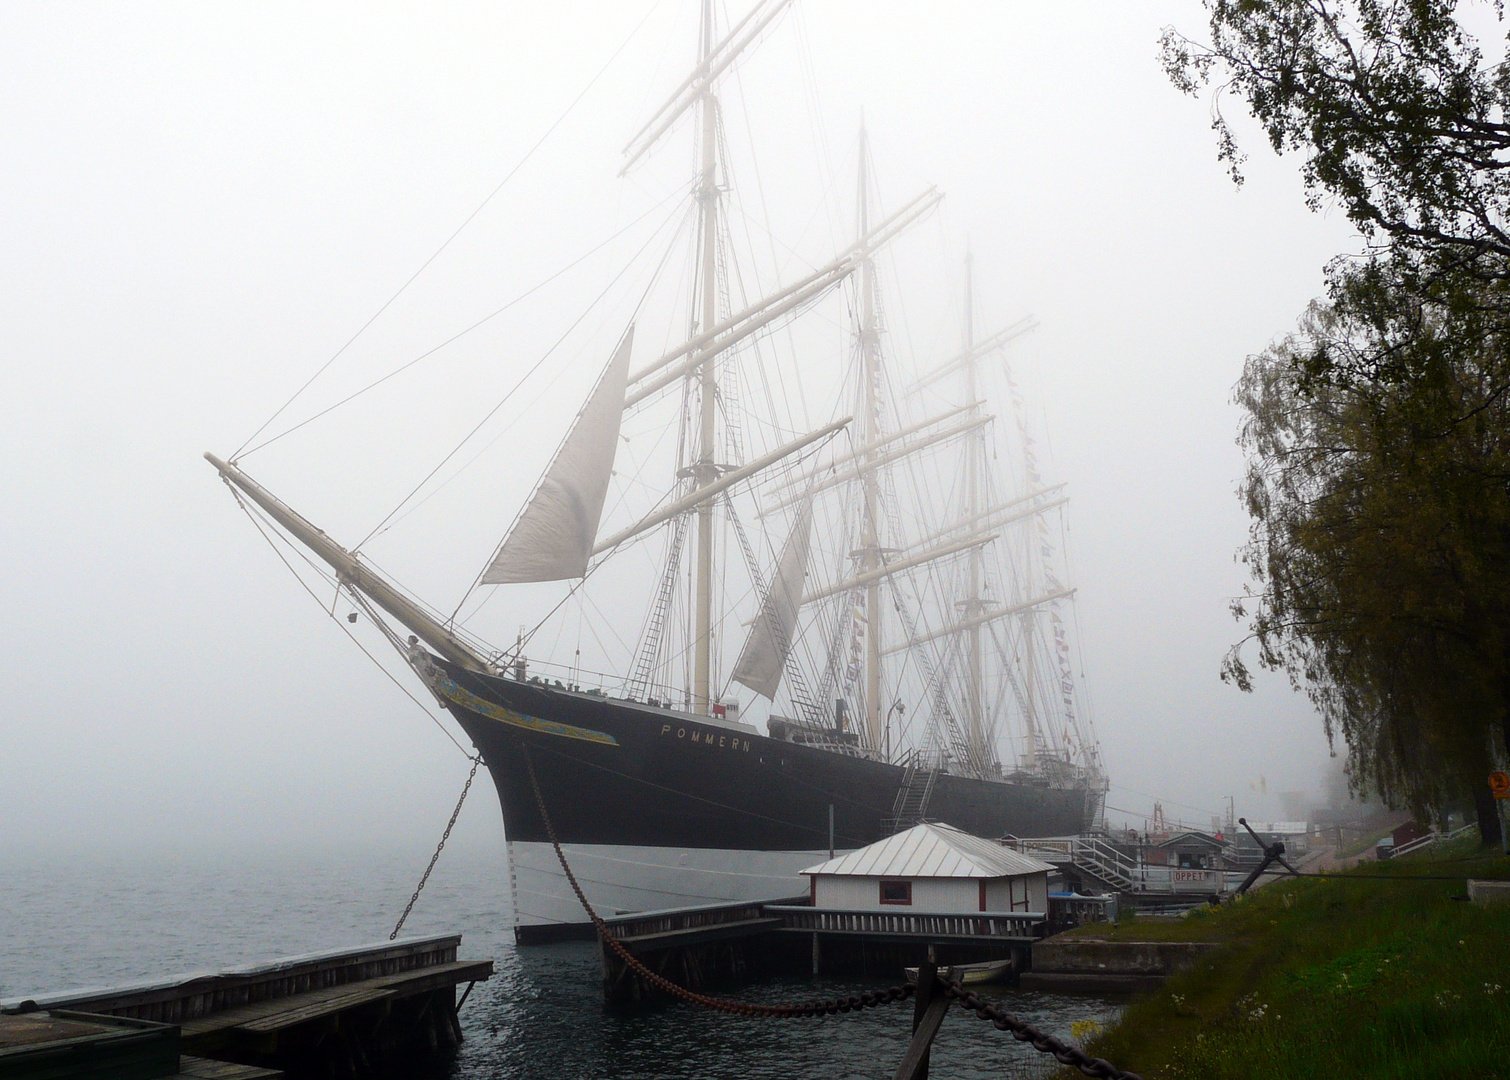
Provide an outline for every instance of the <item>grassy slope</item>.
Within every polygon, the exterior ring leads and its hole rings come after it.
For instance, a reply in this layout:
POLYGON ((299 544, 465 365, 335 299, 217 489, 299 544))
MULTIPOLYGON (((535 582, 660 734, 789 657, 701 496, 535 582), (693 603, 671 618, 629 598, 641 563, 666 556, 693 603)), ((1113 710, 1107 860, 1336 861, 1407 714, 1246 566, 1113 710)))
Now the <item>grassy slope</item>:
POLYGON ((1510 878, 1510 859, 1478 858, 1466 847, 1429 857, 1366 865, 1344 879, 1278 882, 1224 908, 1181 919, 1125 921, 1101 936, 1131 940, 1200 940, 1226 943, 1197 968, 1170 979, 1161 991, 1131 1003, 1120 1025, 1092 1041, 1087 1050, 1148 1078, 1396 1078, 1501 1077, 1510 1080, 1510 906, 1489 908, 1451 899, 1466 892, 1463 878, 1510 878), (1455 881, 1369 881, 1383 874, 1463 875, 1455 881))

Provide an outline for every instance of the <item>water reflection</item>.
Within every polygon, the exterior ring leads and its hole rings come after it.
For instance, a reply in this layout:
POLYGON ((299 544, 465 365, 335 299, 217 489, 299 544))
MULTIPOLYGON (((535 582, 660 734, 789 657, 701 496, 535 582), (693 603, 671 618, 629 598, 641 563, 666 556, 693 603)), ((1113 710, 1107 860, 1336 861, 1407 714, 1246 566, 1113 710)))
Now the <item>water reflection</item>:
MULTIPOLYGON (((172 972, 213 970, 307 951, 383 940, 410 893, 428 852, 321 854, 200 852, 159 859, 0 858, 0 998, 166 977, 172 972)), ((911 1002, 822 1018, 774 1021, 728 1016, 677 1004, 630 1014, 609 1014, 602 1004, 600 960, 590 942, 515 949, 507 903, 506 870, 500 852, 487 860, 456 853, 441 863, 405 928, 405 933, 462 933, 462 957, 495 959, 496 976, 476 987, 461 1014, 466 1040, 454 1060, 436 1062, 427 1080, 730 1077, 840 1080, 891 1076, 910 1036, 911 1002)), ((967 1014, 952 1010, 936 1043, 933 1075, 941 1080, 1043 1076, 1051 1064, 1029 1047, 967 1014)), ((1093 998, 1069 998, 1004 990, 996 993, 1009 1010, 1066 1039, 1074 1022, 1113 1018, 1117 1003, 1093 998)), ((898 975, 861 981, 786 979, 724 992, 741 1000, 771 1002, 848 995, 900 980, 898 975)))
MULTIPOLYGON (((546 1075, 616 1078, 738 1077, 843 1080, 891 1076, 910 1038, 911 1003, 895 1004, 849 1014, 797 1020, 769 1020, 723 1015, 675 1003, 625 1014, 605 1011, 601 997, 601 964, 592 944, 577 943, 506 951, 492 984, 479 988, 462 1016, 468 1037, 452 1068, 451 1076, 473 1080, 546 1075)), ((1030 1077, 1045 1075, 1054 1063, 969 1013, 953 1010, 935 1042, 933 1074, 941 1078, 1030 1077)), ((988 993, 1014 1013, 1066 1038, 1072 1024, 1089 1020, 1105 1023, 1115 1018, 1118 1004, 1102 998, 1053 996, 1001 988, 988 993)), ((878 980, 803 979, 774 980, 723 993, 738 1000, 767 1003, 856 994, 880 984, 878 980)))

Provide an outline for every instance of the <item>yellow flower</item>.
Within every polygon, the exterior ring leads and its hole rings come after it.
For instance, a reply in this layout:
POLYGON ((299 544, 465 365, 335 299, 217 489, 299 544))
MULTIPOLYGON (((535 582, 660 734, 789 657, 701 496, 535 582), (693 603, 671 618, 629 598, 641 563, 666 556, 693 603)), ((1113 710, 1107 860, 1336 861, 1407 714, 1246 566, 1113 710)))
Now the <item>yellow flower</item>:
POLYGON ((1077 1041, 1082 1042, 1102 1032, 1102 1025, 1094 1019, 1086 1019, 1070 1023, 1070 1030, 1072 1037, 1077 1041))

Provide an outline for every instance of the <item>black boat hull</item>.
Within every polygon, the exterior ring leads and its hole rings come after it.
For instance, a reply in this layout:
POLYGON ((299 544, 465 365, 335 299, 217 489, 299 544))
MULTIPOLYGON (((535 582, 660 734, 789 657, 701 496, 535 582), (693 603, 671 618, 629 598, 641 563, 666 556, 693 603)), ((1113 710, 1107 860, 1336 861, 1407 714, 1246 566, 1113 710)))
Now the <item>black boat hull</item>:
MULTIPOLYGON (((899 766, 768 738, 743 725, 476 673, 441 664, 432 683, 482 755, 499 792, 508 847, 516 936, 521 942, 570 935, 591 927, 558 867, 524 762, 527 748, 552 825, 591 901, 604 914, 734 900, 768 899, 806 892, 800 870, 826 858, 830 845, 848 851, 891 835, 895 802, 905 774, 899 766)), ((1074 834, 1084 827, 1088 800, 1083 790, 1045 788, 940 773, 925 814, 979 836, 1074 834)))

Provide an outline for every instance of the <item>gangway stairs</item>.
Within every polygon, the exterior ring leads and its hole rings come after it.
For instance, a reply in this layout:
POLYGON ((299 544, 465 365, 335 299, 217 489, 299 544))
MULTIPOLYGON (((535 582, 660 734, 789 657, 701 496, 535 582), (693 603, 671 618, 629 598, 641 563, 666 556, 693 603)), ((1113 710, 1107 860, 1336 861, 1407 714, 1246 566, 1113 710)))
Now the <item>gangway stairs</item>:
POLYGON ((894 801, 893 814, 888 823, 894 833, 916 826, 926 820, 925 815, 938 773, 938 769, 922 767, 916 757, 908 765, 904 774, 903 782, 894 801))
POLYGON ((1012 838, 1003 841, 1004 845, 1062 869, 1070 869, 1089 879, 1088 883, 1109 891, 1122 892, 1137 892, 1142 884, 1142 876, 1135 860, 1095 835, 1023 839, 1012 838))

